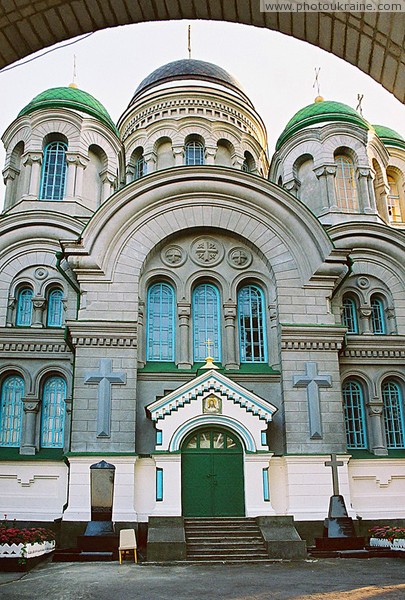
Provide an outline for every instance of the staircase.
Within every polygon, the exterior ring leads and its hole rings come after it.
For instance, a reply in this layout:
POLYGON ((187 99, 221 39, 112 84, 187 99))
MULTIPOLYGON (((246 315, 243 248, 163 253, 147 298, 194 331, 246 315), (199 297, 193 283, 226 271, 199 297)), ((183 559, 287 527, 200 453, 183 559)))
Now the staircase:
POLYGON ((222 518, 184 518, 184 524, 186 539, 187 561, 193 561, 214 563, 233 562, 237 563, 270 561, 261 532, 254 518, 220 517, 222 518))

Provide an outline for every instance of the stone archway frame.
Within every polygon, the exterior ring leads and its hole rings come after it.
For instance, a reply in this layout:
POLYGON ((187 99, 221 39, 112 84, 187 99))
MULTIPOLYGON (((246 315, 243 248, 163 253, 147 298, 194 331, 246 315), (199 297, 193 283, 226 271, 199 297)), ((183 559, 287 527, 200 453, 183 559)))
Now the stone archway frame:
POLYGON ((125 274, 124 280, 137 281, 146 258, 156 245, 175 233, 196 227, 230 230, 253 243, 271 265, 276 283, 290 285, 286 280, 294 278, 302 287, 314 277, 339 277, 344 271, 345 253, 335 250, 330 238, 311 211, 297 199, 264 179, 220 167, 183 167, 154 173, 123 188, 102 205, 85 228, 77 242, 63 242, 65 253, 81 284, 104 283, 122 285, 119 274, 125 274))
POLYGON ((0 32, 0 68, 29 54, 56 43, 86 33, 120 25, 152 21, 164 21, 172 19, 194 19, 217 20, 246 24, 278 31, 309 43, 334 54, 357 67, 380 83, 401 101, 405 103, 405 52, 404 47, 405 13, 371 12, 318 12, 298 13, 260 12, 260 0, 239 0, 232 2, 225 0, 202 0, 196 3, 185 0, 174 0, 151 2, 147 0, 110 2, 107 9, 104 0, 20 0, 17 4, 1 0, 0 13, 2 17, 0 32))

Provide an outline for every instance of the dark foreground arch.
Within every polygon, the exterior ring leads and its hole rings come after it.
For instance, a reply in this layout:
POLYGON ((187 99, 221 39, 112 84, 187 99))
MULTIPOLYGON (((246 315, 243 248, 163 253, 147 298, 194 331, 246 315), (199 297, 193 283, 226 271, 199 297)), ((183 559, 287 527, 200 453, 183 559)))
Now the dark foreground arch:
POLYGON ((356 66, 380 83, 401 101, 405 103, 405 13, 261 13, 259 0, 156 0, 0 0, 0 68, 40 49, 81 34, 119 25, 149 21, 180 19, 202 19, 221 20, 266 27, 308 42, 330 52, 356 66))

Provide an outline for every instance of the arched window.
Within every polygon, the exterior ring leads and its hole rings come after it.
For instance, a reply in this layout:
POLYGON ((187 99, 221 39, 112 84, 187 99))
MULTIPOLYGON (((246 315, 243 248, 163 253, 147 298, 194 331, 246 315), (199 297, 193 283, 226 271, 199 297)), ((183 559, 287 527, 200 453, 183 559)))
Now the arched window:
POLYGON ((389 218, 390 222, 394 223, 403 221, 401 210, 401 203, 399 187, 397 179, 391 174, 387 174, 387 178, 389 186, 389 192, 387 198, 387 205, 389 218))
POLYGON ((147 165, 143 154, 141 154, 137 159, 135 163, 134 180, 140 179, 142 177, 147 174, 147 165))
POLYGON ((175 296, 173 288, 169 285, 165 283, 156 283, 151 286, 148 291, 147 310, 147 360, 152 361, 174 361, 175 357, 175 296))
POLYGON ((366 433, 366 426, 364 402, 363 393, 360 384, 354 381, 348 381, 343 384, 342 389, 344 408, 345 423, 347 444, 347 449, 363 449, 367 448, 366 433))
POLYGON ((18 292, 17 301, 16 324, 18 326, 30 326, 32 323, 32 314, 33 304, 32 306, 33 290, 30 288, 23 288, 18 292))
POLYGON ((24 395, 24 382, 21 376, 13 375, 5 378, 1 387, 0 423, 0 446, 19 447, 21 438, 22 408, 22 399, 24 395))
POLYGON ((386 440, 388 449, 396 449, 405 447, 404 428, 404 411, 402 393, 399 385, 394 381, 390 380, 383 383, 382 387, 383 409, 386 440))
POLYGON ((256 166, 255 161, 251 153, 247 151, 244 154, 244 160, 242 164, 242 171, 250 173, 254 171, 256 166))
POLYGON ((210 352, 215 361, 221 361, 220 311, 220 306, 219 291, 214 285, 208 284, 201 284, 194 289, 193 296, 193 315, 194 349, 194 362, 204 362, 210 352), (206 344, 209 339, 213 344, 213 349, 210 351, 206 344))
POLYGON ((58 289, 54 289, 50 291, 48 296, 47 315, 47 327, 61 327, 63 322, 63 294, 62 290, 58 289))
POLYGON ((351 212, 359 210, 358 198, 355 177, 355 171, 353 161, 348 156, 342 155, 337 155, 335 158, 336 169, 335 184, 337 200, 337 204, 342 210, 351 212))
POLYGON ((64 195, 67 166, 66 159, 67 143, 60 141, 55 141, 48 144, 45 148, 41 177, 40 194, 39 198, 42 200, 62 200, 64 195))
POLYGON ((342 319, 343 323, 347 328, 347 333, 352 334, 357 334, 358 332, 357 307, 354 299, 346 296, 343 300, 342 311, 342 319))
POLYGON ((238 293, 238 316, 239 326, 240 358, 242 363, 263 362, 267 362, 266 343, 266 334, 263 291, 255 285, 249 285, 240 289, 238 293))
POLYGON ((379 298, 374 295, 371 299, 371 322, 372 330, 374 334, 385 334, 386 332, 384 309, 383 301, 379 298))
POLYGON ((66 382, 62 377, 54 376, 47 379, 43 387, 42 402, 41 437, 41 447, 46 448, 63 448, 65 414, 66 382))
POLYGON ((195 140, 191 140, 186 143, 185 148, 185 164, 188 166, 203 165, 205 161, 205 157, 204 156, 205 152, 204 145, 201 141, 195 140))

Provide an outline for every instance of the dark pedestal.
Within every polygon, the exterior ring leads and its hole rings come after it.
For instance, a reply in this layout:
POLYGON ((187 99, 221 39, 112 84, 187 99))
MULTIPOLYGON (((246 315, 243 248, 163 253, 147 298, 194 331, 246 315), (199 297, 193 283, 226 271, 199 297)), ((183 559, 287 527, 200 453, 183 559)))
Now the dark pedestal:
POLYGON ((339 495, 335 495, 330 498, 328 516, 324 522, 324 526, 323 537, 315 539, 316 548, 320 550, 354 550, 363 549, 366 541, 361 537, 357 537, 352 518, 348 516, 343 496, 339 495))

